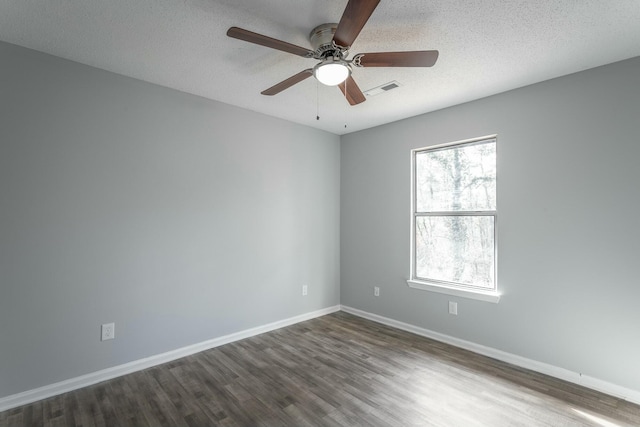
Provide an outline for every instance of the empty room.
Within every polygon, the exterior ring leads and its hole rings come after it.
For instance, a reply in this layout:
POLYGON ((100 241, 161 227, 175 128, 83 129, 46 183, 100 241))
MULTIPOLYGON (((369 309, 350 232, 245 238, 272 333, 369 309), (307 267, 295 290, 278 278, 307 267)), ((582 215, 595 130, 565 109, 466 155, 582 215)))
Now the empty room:
POLYGON ((640 209, 640 3, 635 0, 591 1, 335 0, 0 0, 0 426, 584 426, 607 427, 640 426, 640 228, 635 219, 640 209))

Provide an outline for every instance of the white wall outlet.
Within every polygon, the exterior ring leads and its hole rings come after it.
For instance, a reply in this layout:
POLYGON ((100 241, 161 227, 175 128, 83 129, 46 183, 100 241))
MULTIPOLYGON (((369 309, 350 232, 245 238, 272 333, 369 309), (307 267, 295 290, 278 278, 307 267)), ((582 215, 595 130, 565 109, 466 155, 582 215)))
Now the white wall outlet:
POLYGON ((458 311, 457 302, 449 301, 449 314, 456 315, 458 314, 458 311))
POLYGON ((308 294, 308 285, 303 285, 302 288, 302 295, 305 296, 308 294))
POLYGON ((110 340, 111 340, 115 338, 115 324, 113 323, 109 323, 107 324, 103 324, 101 327, 101 341, 110 340))
POLYGON ((378 287, 374 287, 374 296, 379 297, 380 295, 380 288, 378 287))

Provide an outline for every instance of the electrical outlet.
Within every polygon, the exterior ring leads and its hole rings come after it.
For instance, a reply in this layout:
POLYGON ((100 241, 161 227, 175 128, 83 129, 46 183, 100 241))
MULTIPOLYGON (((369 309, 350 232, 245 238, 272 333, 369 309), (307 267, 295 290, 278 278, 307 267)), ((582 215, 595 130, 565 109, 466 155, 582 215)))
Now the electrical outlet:
POLYGON ((458 314, 458 311, 457 302, 449 301, 449 314, 456 315, 458 314))
POLYGON ((103 324, 101 327, 101 341, 110 340, 111 340, 115 338, 115 324, 113 323, 109 323, 107 324, 103 324))
POLYGON ((378 287, 374 287, 374 296, 379 297, 380 295, 380 288, 378 287))
POLYGON ((302 288, 302 295, 305 296, 308 294, 308 285, 303 285, 302 288))

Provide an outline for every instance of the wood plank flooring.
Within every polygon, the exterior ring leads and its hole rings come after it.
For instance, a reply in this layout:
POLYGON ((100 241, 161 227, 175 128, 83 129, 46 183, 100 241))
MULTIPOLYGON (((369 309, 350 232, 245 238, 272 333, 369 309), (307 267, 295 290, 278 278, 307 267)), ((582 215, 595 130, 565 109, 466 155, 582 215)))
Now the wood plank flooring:
POLYGON ((528 371, 460 349, 339 312, 223 346, 172 362, 28 405, 0 413, 0 427, 17 426, 283 426, 488 426, 492 427, 511 426, 640 426, 640 406, 546 376, 528 371))

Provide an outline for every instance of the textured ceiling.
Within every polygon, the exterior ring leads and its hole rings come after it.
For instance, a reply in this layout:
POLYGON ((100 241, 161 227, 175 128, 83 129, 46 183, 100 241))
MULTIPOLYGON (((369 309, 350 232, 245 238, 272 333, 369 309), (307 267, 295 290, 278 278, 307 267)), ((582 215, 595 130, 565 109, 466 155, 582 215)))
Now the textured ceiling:
POLYGON ((438 49, 441 55, 433 68, 382 68, 354 69, 354 77, 363 91, 396 79, 402 87, 367 99, 364 103, 350 108, 338 88, 322 86, 310 78, 273 97, 260 95, 261 90, 314 65, 315 61, 225 37, 226 29, 237 26, 309 48, 308 35, 311 29, 322 23, 339 21, 347 0, 0 0, 0 40, 19 45, 128 76, 318 128, 337 134, 348 133, 465 102, 548 79, 640 55, 640 0, 382 0, 351 49, 351 54, 364 52, 438 49))

